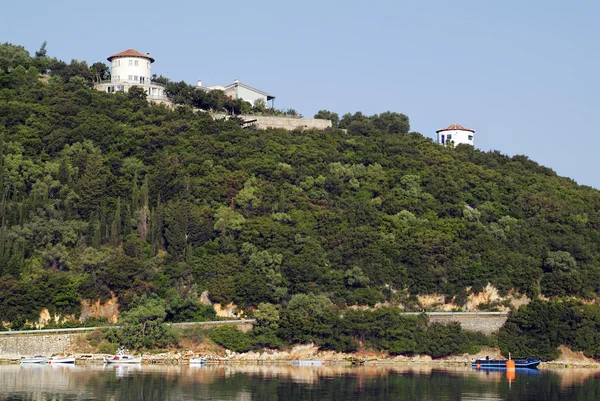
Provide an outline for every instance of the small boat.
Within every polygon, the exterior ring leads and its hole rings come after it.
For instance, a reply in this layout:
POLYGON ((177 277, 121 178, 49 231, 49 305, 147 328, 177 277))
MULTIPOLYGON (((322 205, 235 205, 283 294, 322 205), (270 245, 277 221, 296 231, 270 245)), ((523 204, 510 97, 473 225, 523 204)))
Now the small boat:
POLYGON ((35 355, 37 356, 26 358, 28 357, 23 357, 20 359, 20 363, 23 364, 45 364, 48 362, 49 358, 39 355, 35 355))
POLYGON ((75 362, 75 357, 65 357, 55 356, 57 357, 52 357, 48 360, 47 364, 74 364, 75 362))
POLYGON ((486 357, 486 359, 479 359, 472 362, 472 367, 479 369, 503 369, 510 368, 511 363, 510 362, 514 363, 514 368, 517 369, 527 368, 530 369, 536 369, 541 362, 541 360, 528 357, 526 358, 521 358, 505 360, 490 359, 486 357))
POLYGON ((104 357, 104 363, 111 364, 111 363, 116 364, 140 364, 142 360, 142 357, 135 357, 129 354, 127 354, 123 348, 119 348, 116 355, 109 357, 104 357))
POLYGON ((198 358, 190 358, 189 361, 190 364, 205 364, 206 362, 206 358, 200 357, 198 358))

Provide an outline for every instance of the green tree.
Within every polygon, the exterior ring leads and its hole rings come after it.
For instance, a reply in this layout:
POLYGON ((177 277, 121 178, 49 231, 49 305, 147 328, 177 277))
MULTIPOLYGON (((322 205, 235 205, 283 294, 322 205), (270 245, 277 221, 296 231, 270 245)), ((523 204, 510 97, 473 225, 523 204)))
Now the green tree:
POLYGON ((154 297, 150 298, 143 297, 139 301, 137 306, 126 312, 121 315, 119 322, 122 327, 117 332, 117 337, 120 344, 128 348, 137 349, 143 349, 164 348, 177 342, 177 337, 169 326, 164 323, 166 312, 162 303, 159 299, 154 297))
POLYGON ((93 152, 85 157, 84 172, 77 184, 77 192, 79 195, 79 199, 77 203, 79 212, 82 217, 86 219, 93 213, 97 211, 101 203, 105 189, 107 175, 102 162, 101 154, 98 152, 93 152))
POLYGON ((31 64, 31 57, 24 47, 10 44, 6 42, 7 43, 0 44, 0 70, 1 70, 7 73, 18 66, 22 66, 27 69, 31 64))
POLYGON ((339 124, 340 119, 338 114, 337 113, 326 110, 319 110, 314 116, 315 119, 320 119, 329 120, 333 123, 332 124, 333 127, 337 127, 339 124))
POLYGON ((146 101, 147 97, 147 93, 146 92, 142 87, 136 86, 131 86, 127 92, 127 97, 132 100, 141 101, 146 101))

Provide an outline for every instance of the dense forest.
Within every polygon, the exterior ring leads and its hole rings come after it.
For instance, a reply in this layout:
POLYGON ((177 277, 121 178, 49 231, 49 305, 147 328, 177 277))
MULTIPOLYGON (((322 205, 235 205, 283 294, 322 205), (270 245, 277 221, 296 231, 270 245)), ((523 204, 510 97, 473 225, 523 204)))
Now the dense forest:
POLYGON ((122 312, 131 309, 142 296, 154 294, 166 301, 167 321, 208 318, 212 312, 198 303, 198 293, 207 291, 212 302, 234 303, 244 310, 254 310, 259 304, 286 307, 297 294, 324 297, 336 308, 382 302, 418 310, 416 294, 443 294, 458 307, 489 283, 503 292, 555 298, 571 296, 591 300, 600 294, 600 192, 565 178, 523 156, 508 157, 497 151, 483 152, 468 146, 444 147, 411 130, 407 116, 391 111, 367 117, 359 112, 342 116, 323 110, 316 116, 333 119, 332 129, 295 131, 243 129, 235 120, 217 120, 184 104, 174 108, 149 104, 141 91, 109 94, 94 90, 90 83, 109 72, 100 63, 64 62, 48 57, 44 46, 32 57, 22 47, 0 43, 0 320, 21 328, 26 320, 35 321, 43 307, 55 314, 79 316, 82 299, 107 299, 117 295, 122 312))

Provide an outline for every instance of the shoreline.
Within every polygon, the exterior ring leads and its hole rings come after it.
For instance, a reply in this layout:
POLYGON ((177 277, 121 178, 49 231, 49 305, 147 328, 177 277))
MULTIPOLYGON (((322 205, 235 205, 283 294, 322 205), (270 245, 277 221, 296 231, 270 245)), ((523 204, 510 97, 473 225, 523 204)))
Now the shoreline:
MULTIPOLYGON (((323 359, 273 359, 263 360, 233 359, 213 357, 209 357, 205 365, 209 366, 236 365, 289 366, 294 361, 313 361, 315 365, 302 365, 296 367, 304 367, 317 368, 321 366, 354 367, 377 367, 412 366, 417 367, 421 366, 458 367, 470 367, 475 358, 468 361, 463 359, 459 360, 446 359, 434 360, 409 360, 392 358, 368 359, 363 360, 356 358, 359 363, 354 363, 350 360, 342 359, 335 359, 331 360, 323 359)), ((539 366, 539 370, 560 369, 595 369, 600 370, 600 362, 569 362, 560 360, 543 362, 539 366)), ((150 355, 142 358, 142 363, 137 365, 179 365, 184 366, 189 365, 189 358, 160 355, 150 355)), ((97 354, 90 358, 76 358, 75 365, 104 365, 103 355, 97 354)), ((19 364, 20 359, 0 359, 0 365, 12 365, 19 364)))

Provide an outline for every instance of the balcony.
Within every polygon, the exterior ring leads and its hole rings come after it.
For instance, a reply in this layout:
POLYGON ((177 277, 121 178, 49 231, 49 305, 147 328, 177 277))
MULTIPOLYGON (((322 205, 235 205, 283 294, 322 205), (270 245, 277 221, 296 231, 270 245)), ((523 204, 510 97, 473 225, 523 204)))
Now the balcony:
POLYGON ((139 86, 155 86, 163 88, 166 88, 166 85, 163 84, 155 81, 146 82, 142 83, 138 81, 122 79, 118 81, 114 80, 104 80, 97 82, 93 83, 96 85, 101 84, 116 84, 114 85, 126 83, 132 86, 134 85, 139 86))

